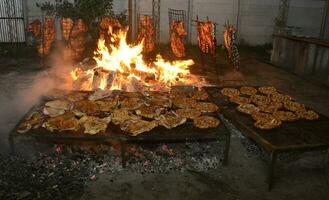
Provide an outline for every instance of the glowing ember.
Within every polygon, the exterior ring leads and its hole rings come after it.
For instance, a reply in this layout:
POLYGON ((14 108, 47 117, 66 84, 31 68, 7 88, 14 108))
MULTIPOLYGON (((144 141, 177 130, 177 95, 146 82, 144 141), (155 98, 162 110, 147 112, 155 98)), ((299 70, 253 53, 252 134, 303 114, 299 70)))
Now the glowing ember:
POLYGON ((127 30, 121 30, 116 34, 112 32, 111 26, 109 29, 109 35, 112 35, 111 40, 112 44, 107 47, 105 40, 102 38, 99 39, 97 49, 94 53, 94 59, 98 65, 93 69, 87 70, 85 71, 79 68, 74 69, 71 73, 71 77, 75 84, 78 84, 80 90, 93 90, 97 89, 106 90, 112 90, 116 89, 125 90, 135 90, 140 87, 169 87, 177 84, 178 83, 182 84, 187 83, 189 84, 194 81, 199 82, 190 74, 189 67, 194 64, 194 60, 179 60, 170 62, 163 59, 161 55, 157 55, 156 60, 152 63, 147 64, 143 59, 142 50, 143 52, 143 41, 136 45, 130 45, 126 43, 127 30))

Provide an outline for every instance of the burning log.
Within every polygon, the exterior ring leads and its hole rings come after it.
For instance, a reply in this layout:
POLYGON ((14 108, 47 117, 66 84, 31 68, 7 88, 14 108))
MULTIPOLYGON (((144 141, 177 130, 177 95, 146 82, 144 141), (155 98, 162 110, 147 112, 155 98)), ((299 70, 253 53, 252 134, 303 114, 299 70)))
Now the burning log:
POLYGON ((62 38, 67 41, 69 40, 73 26, 74 26, 74 21, 70 18, 62 18, 60 24, 61 22, 62 34, 62 38))
POLYGON ((145 53, 149 53, 153 51, 155 47, 155 45, 154 36, 155 32, 153 20, 150 16, 144 16, 140 19, 139 26, 140 26, 139 29, 137 37, 137 42, 139 43, 143 42, 143 52, 145 53))
POLYGON ((183 41, 183 36, 184 38, 187 34, 184 28, 184 25, 182 21, 172 21, 171 24, 171 47, 174 54, 177 58, 185 57, 185 47, 183 41))

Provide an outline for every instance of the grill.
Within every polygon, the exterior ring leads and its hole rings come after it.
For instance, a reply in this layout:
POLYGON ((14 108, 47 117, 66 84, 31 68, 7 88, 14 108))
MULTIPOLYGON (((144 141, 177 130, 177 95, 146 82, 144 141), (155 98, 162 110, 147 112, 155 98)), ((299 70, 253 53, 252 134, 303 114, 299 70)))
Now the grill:
MULTIPOLYGON (((223 116, 246 136, 250 138, 254 141, 269 154, 268 159, 268 163, 269 167, 268 172, 269 189, 271 189, 273 184, 273 179, 274 167, 278 154, 289 152, 300 152, 320 150, 329 148, 329 137, 328 133, 329 127, 329 118, 320 114, 320 118, 315 121, 300 120, 295 122, 284 122, 280 128, 269 130, 261 130, 254 127, 252 118, 245 114, 241 113, 236 110, 237 104, 230 102, 227 97, 223 96, 220 92, 223 87, 210 87, 206 89, 215 103, 221 107, 223 116)), ((241 87, 234 86, 233 88, 239 89, 241 87)))
MULTIPOLYGON (((15 153, 15 139, 19 137, 33 138, 37 141, 51 142, 54 143, 80 142, 82 141, 87 142, 108 143, 111 141, 115 141, 120 142, 122 164, 125 168, 126 154, 126 145, 132 143, 142 144, 151 143, 176 143, 189 141, 190 142, 219 141, 225 141, 224 150, 223 165, 227 165, 230 143, 230 133, 224 124, 221 124, 218 128, 201 129, 197 128, 193 125, 193 121, 188 121, 182 125, 172 129, 167 129, 164 127, 159 126, 150 131, 137 136, 131 136, 121 130, 119 126, 110 123, 105 133, 101 133, 94 135, 85 134, 80 131, 74 132, 70 131, 58 132, 51 132, 42 127, 32 129, 28 132, 23 134, 18 133, 16 130, 26 117, 30 113, 34 110, 41 107, 46 101, 44 98, 39 104, 32 107, 28 113, 24 116, 11 133, 9 139, 12 153, 15 153)), ((221 113, 215 113, 214 115, 222 119, 221 113)))

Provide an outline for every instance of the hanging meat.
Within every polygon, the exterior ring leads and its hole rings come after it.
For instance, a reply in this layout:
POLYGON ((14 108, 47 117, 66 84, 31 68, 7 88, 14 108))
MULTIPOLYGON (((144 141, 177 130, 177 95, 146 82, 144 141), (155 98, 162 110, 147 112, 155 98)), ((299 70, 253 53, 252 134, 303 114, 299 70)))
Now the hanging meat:
POLYGON ((108 46, 112 43, 111 39, 112 35, 112 33, 116 33, 123 28, 119 20, 114 18, 110 16, 106 16, 104 17, 103 17, 99 25, 100 29, 100 38, 102 38, 105 40, 105 44, 108 46))
POLYGON ((226 54, 231 63, 232 63, 233 67, 237 69, 238 70, 240 66, 240 57, 236 41, 236 30, 234 26, 228 23, 223 27, 225 28, 223 36, 224 36, 223 45, 224 48, 226 52, 226 54))
POLYGON ((185 47, 183 41, 184 38, 187 34, 184 28, 184 23, 181 21, 175 21, 175 20, 171 22, 171 35, 170 39, 171 41, 171 45, 172 51, 176 57, 181 58, 181 57, 185 57, 185 47))
POLYGON ((197 21, 198 42, 198 45, 201 51, 206 54, 209 53, 213 55, 215 55, 216 51, 216 42, 215 29, 215 25, 214 23, 210 21, 204 22, 197 21))
POLYGON ((80 34, 86 33, 88 30, 88 28, 84 21, 82 19, 78 19, 74 21, 74 25, 71 33, 71 37, 75 37, 79 35, 80 34))
POLYGON ((155 47, 155 42, 154 37, 155 32, 153 20, 150 16, 144 16, 140 18, 139 24, 139 28, 137 36, 137 42, 140 43, 143 41, 143 52, 145 53, 149 53, 153 51, 155 47))
POLYGON ((39 55, 41 56, 48 55, 50 52, 51 47, 53 43, 55 40, 55 31, 56 33, 55 24, 55 19, 51 18, 45 18, 43 30, 43 33, 42 42, 37 46, 39 55))
POLYGON ((35 20, 28 25, 28 32, 32 34, 33 37, 39 37, 41 33, 41 21, 37 19, 35 20))
POLYGON ((115 29, 117 29, 118 27, 118 29, 122 28, 122 26, 119 20, 109 16, 104 16, 106 17, 103 17, 100 23, 100 28, 105 31, 108 30, 110 26, 115 29))
POLYGON ((64 52, 65 55, 63 56, 68 60, 73 60, 77 61, 82 59, 84 53, 86 48, 86 34, 84 34, 88 31, 88 27, 87 26, 82 19, 78 19, 74 21, 74 23, 68 42, 69 40, 69 44, 66 46, 66 50, 64 52))
POLYGON ((70 45, 73 51, 72 58, 73 60, 77 60, 81 59, 84 53, 86 47, 85 39, 84 35, 79 35, 76 37, 72 37, 70 40, 70 45))
POLYGON ((61 23, 62 37, 64 40, 68 41, 70 37, 71 32, 74 25, 74 21, 70 18, 62 18, 60 22, 61 23))

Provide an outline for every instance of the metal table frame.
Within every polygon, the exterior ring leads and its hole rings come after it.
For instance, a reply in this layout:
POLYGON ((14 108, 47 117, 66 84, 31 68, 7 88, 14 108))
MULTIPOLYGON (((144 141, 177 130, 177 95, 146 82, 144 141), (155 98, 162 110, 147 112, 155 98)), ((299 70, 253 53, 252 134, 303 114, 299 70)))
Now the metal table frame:
MULTIPOLYGON (((40 106, 42 102, 37 105, 32 107, 22 118, 10 133, 8 138, 10 146, 10 150, 12 155, 16 154, 15 147, 15 138, 20 137, 33 138, 38 141, 43 140, 54 143, 75 142, 81 141, 88 142, 106 143, 107 144, 112 141, 120 142, 120 149, 123 168, 126 164, 126 146, 130 143, 161 143, 165 142, 170 143, 176 143, 190 141, 192 142, 197 141, 219 141, 223 138, 225 141, 223 160, 223 164, 225 167, 228 163, 231 133, 225 125, 221 124, 218 128, 212 129, 196 129, 193 124, 194 123, 189 122, 170 130, 168 130, 163 127, 158 127, 154 129, 149 133, 144 133, 137 136, 131 136, 126 134, 117 126, 110 124, 104 134, 88 135, 89 134, 66 132, 60 133, 56 132, 52 133, 43 128, 33 129, 30 132, 22 134, 16 132, 18 127, 25 119, 29 114, 40 106), (186 131, 190 131, 190 128, 194 132, 199 132, 196 134, 186 133, 186 131), (165 134, 161 134, 161 132, 168 132, 165 134), (160 130, 160 134, 157 134, 158 130, 160 130), (202 133, 207 131, 211 133, 202 133), (181 132, 180 135, 176 133, 181 132)), ((223 117, 218 113, 216 115, 221 118, 223 117)))
MULTIPOLYGON (((224 100, 227 99, 223 97, 219 99, 212 94, 215 94, 208 90, 216 90, 218 95, 221 96, 220 91, 223 87, 213 87, 211 88, 207 88, 210 95, 213 101, 215 102, 221 107, 223 116, 238 129, 242 133, 246 136, 251 139, 255 142, 267 153, 267 160, 268 168, 267 172, 268 182, 268 190, 272 189, 274 184, 275 166, 279 154, 291 152, 308 152, 313 151, 324 150, 329 149, 329 141, 324 140, 320 143, 308 144, 276 145, 269 139, 264 138, 259 132, 262 130, 257 130, 249 126, 242 121, 238 115, 244 115, 240 113, 238 113, 235 108, 237 106, 224 100), (215 99, 217 98, 217 103, 215 99)), ((326 120, 328 125, 328 131, 329 129, 329 118, 320 114, 320 118, 326 120)), ((234 88, 238 88, 236 85, 234 88)), ((291 123, 296 123, 295 121, 291 123)))

